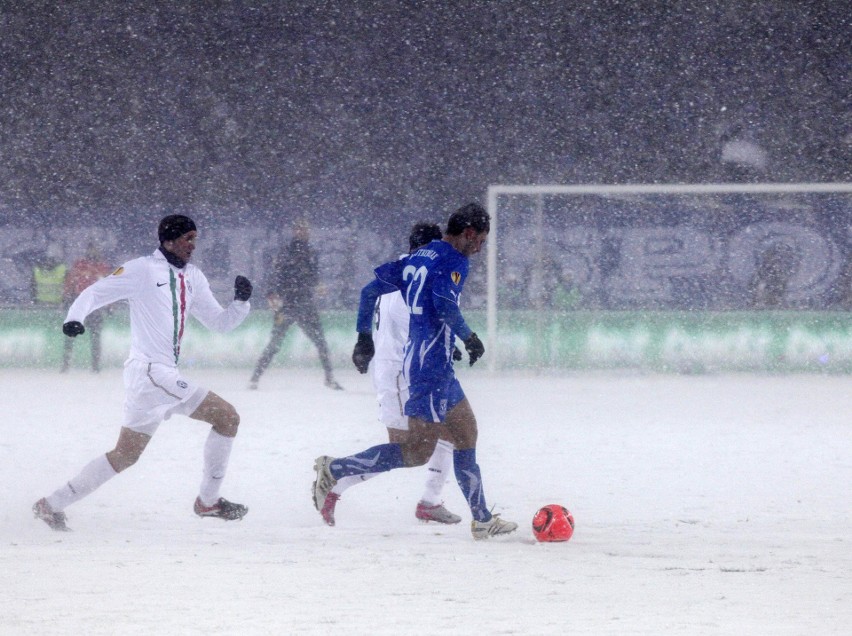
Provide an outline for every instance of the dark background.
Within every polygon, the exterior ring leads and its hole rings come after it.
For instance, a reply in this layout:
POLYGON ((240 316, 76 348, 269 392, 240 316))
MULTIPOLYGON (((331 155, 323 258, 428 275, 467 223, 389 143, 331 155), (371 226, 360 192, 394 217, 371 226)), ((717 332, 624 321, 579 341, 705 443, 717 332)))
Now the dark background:
POLYGON ((852 46, 849 2, 680 2, 669 8, 660 2, 169 2, 73 3, 1 2, 0 17, 0 217, 6 223, 121 223, 145 218, 145 230, 165 210, 184 209, 219 222, 275 221, 308 212, 320 226, 333 226, 353 217, 381 232, 399 233, 391 224, 426 215, 439 221, 466 199, 482 200, 490 183, 597 183, 852 180, 852 46), (733 166, 720 161, 724 142, 744 138, 766 154, 761 166, 733 166))

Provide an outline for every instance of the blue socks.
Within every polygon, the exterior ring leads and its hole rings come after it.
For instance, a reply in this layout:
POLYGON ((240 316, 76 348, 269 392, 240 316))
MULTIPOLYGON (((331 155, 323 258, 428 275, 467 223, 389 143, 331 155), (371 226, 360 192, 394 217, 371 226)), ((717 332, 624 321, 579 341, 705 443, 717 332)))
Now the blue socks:
POLYGON ((400 444, 382 444, 368 449, 360 453, 346 457, 336 459, 331 462, 329 469, 333 477, 337 480, 347 476, 386 472, 404 466, 400 444))
MULTIPOLYGON (((349 476, 371 474, 386 472, 404 466, 400 445, 389 443, 375 446, 357 454, 333 460, 328 468, 336 480, 349 476)), ((455 476, 475 521, 485 522, 490 520, 492 515, 487 507, 483 490, 480 469, 476 461, 476 449, 456 450, 453 453, 455 476)))
POLYGON ((476 521, 485 522, 490 520, 492 515, 487 507, 483 490, 480 469, 476 461, 476 452, 473 448, 461 450, 456 449, 453 454, 456 479, 466 499, 473 517, 476 521))

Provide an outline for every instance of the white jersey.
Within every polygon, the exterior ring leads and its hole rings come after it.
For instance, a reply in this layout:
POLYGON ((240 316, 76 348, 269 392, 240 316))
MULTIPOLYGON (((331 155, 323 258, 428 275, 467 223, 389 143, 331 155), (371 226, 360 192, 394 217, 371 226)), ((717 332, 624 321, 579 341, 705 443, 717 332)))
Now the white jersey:
POLYGON ((398 362, 401 371, 404 357, 404 348, 408 340, 409 328, 409 310, 400 292, 395 292, 381 295, 377 304, 374 320, 373 338, 375 350, 374 359, 381 361, 389 361, 398 362))
POLYGON ((409 329, 409 310, 399 291, 380 296, 375 317, 374 338, 375 354, 373 359, 394 361, 398 362, 401 370, 404 357, 404 348, 408 339, 409 329))
POLYGON ((408 339, 409 329, 409 310, 399 291, 381 295, 377 304, 373 333, 375 352, 370 368, 379 406, 379 420, 389 429, 408 430, 408 419, 404 414, 404 405, 408 398, 408 388, 402 372, 404 356, 404 349, 408 339))
POLYGON ((380 296, 375 317, 374 337, 375 355, 370 366, 372 378, 379 406, 379 420, 389 429, 408 430, 408 421, 404 413, 404 405, 408 398, 408 387, 402 372, 405 346, 408 338, 409 312, 400 292, 394 292, 380 296))
POLYGON ((177 366, 186 320, 190 314, 211 330, 227 332, 239 325, 250 312, 249 301, 234 301, 223 309, 211 292, 208 280, 198 267, 188 263, 182 270, 170 264, 158 248, 153 254, 129 261, 105 278, 99 280, 84 290, 69 308, 66 320, 82 322, 93 311, 120 300, 128 300, 130 309, 131 345, 128 359, 177 366))

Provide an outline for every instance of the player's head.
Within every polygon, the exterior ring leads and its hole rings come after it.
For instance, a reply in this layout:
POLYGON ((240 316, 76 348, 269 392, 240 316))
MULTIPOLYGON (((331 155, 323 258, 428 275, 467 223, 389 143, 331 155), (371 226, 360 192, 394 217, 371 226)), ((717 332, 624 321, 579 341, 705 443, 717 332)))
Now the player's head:
POLYGON ((490 230, 490 215, 482 206, 476 203, 469 203, 455 211, 450 217, 447 227, 447 241, 458 251, 467 257, 480 252, 490 230))
POLYGON ((195 239, 197 235, 197 230, 195 222, 187 216, 179 214, 173 214, 165 217, 161 220, 158 229, 158 236, 162 248, 173 254, 183 261, 188 262, 195 247, 195 239))
POLYGON ((161 244, 178 238, 191 231, 198 231, 195 222, 190 218, 184 215, 178 214, 173 214, 165 217, 161 220, 158 229, 158 236, 161 244))
POLYGON ((292 226, 293 238, 300 241, 308 242, 310 238, 310 224, 307 218, 303 217, 295 219, 292 226))
POLYGON ((456 210, 450 217, 447 226, 447 234, 451 236, 458 236, 468 228, 473 228, 477 233, 490 232, 490 216, 486 210, 478 203, 469 203, 456 210))
POLYGON ((439 226, 436 224, 421 222, 414 225, 411 230, 409 237, 410 253, 422 246, 427 244, 433 240, 439 240, 443 237, 439 226))

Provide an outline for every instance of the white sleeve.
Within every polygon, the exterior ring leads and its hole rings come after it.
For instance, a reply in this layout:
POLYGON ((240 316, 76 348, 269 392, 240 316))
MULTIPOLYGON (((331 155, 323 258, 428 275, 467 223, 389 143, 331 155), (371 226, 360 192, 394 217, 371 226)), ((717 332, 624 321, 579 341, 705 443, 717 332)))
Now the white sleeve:
POLYGON ((64 322, 77 321, 82 323, 89 314, 100 308, 117 301, 129 299, 140 286, 140 282, 146 277, 146 270, 137 259, 129 262, 118 268, 110 275, 97 281, 82 291, 69 308, 64 322))
POLYGON ((207 278, 198 268, 193 269, 193 283, 195 287, 192 305, 189 312, 195 317, 207 328, 216 331, 225 332, 233 329, 242 323, 250 311, 250 302, 233 300, 225 309, 220 305, 213 295, 207 278))

